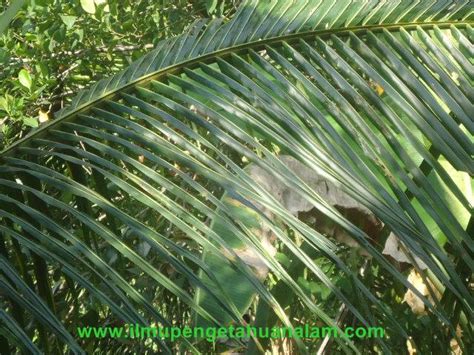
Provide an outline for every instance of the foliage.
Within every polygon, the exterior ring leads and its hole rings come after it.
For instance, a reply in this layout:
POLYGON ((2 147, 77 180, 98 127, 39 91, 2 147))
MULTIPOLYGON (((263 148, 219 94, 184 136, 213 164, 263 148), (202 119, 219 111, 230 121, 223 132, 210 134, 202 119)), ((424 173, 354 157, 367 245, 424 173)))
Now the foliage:
MULTIPOLYGON (((181 35, 164 40, 123 70, 82 90, 50 121, 8 147, 0 154, 0 307, 0 340, 5 348, 51 353, 80 352, 244 352, 251 354, 270 347, 279 352, 316 353, 326 348, 335 353, 397 353, 414 348, 420 353, 447 352, 456 345, 467 353, 473 345, 473 266, 472 179, 473 169, 472 12, 467 4, 438 1, 389 2, 329 1, 249 1, 244 2, 230 21, 220 18, 198 21, 181 35), (348 340, 296 339, 290 342, 258 340, 223 342, 148 340, 139 342, 128 339, 77 339, 74 327, 131 323, 186 326, 195 322, 209 324, 285 325, 382 326, 387 335, 384 339, 348 340), (248 256, 260 258, 257 269, 248 256), (395 246, 385 244, 390 235, 395 246)), ((36 75, 23 71, 17 85, 35 88, 36 75)), ((215 11, 213 2, 206 2, 207 12, 215 11)))
MULTIPOLYGON (((9 27, 0 37, 0 80, 2 84, 0 91, 0 150, 42 123, 53 118, 55 113, 69 102, 72 95, 82 88, 87 87, 96 81, 120 71, 155 46, 160 40, 179 34, 195 20, 209 15, 206 11, 207 4, 204 0, 192 1, 183 0, 173 1, 126 0, 122 1, 91 0, 87 1, 40 0, 31 2, 17 13, 9 27)), ((214 15, 231 15, 235 6, 220 1, 218 6, 210 9, 214 15)), ((0 6, 0 12, 10 5, 7 1, 0 6)))

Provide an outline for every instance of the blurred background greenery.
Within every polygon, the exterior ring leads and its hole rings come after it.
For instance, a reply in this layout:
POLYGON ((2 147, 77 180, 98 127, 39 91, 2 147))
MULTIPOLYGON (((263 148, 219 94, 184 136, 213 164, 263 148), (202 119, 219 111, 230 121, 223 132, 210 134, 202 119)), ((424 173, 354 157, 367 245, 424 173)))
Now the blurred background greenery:
MULTIPOLYGON (((67 104, 75 93, 101 79, 119 71, 151 49, 161 40, 180 34, 188 26, 200 18, 221 17, 231 17, 241 0, 34 0, 26 3, 0 37, 0 150, 23 136, 43 122, 53 119, 56 112, 67 104)), ((0 13, 4 12, 10 5, 12 1, 0 1, 0 13)))

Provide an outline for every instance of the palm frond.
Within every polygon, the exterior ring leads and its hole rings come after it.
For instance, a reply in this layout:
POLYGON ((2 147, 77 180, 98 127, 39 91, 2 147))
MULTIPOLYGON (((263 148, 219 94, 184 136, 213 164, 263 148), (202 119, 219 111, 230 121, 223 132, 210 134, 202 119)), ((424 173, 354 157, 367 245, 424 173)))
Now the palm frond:
MULTIPOLYGON (((16 334, 16 342, 31 350, 37 345, 26 339, 35 332, 21 327, 12 315, 15 309, 43 328, 39 338, 42 345, 54 334, 58 347, 82 352, 70 333, 92 313, 103 323, 119 322, 162 325, 213 324, 245 323, 242 316, 256 299, 286 326, 294 325, 281 294, 283 289, 325 324, 341 328, 334 312, 317 299, 297 279, 303 270, 329 291, 337 305, 343 304, 360 325, 383 325, 391 338, 377 340, 377 348, 389 352, 412 334, 397 316, 399 301, 388 302, 341 253, 341 246, 315 225, 304 220, 298 212, 319 213, 317 218, 340 228, 371 257, 371 265, 384 273, 383 279, 412 290, 429 309, 432 322, 444 341, 455 337, 465 349, 474 341, 471 326, 474 301, 469 281, 474 267, 472 231, 473 118, 472 9, 468 1, 318 1, 246 1, 231 21, 199 21, 180 37, 167 40, 121 73, 101 81, 81 93, 52 121, 0 152, 0 274, 3 333, 16 334), (425 296, 407 280, 407 275, 382 253, 388 234, 395 235, 428 285, 440 287, 425 296), (341 210, 348 201, 384 225, 376 240, 341 210), (260 277, 241 250, 249 250, 265 271, 260 277), (322 266, 327 264, 350 284, 342 288, 322 266), (340 195, 336 198, 321 188, 324 183, 340 195), (270 244, 262 244, 263 233, 272 236, 270 244), (455 334, 458 323, 464 332, 462 340, 455 334), (266 175, 264 180, 256 178, 255 169, 266 175), (281 261, 285 252, 291 267, 281 261), (35 280, 23 279, 31 273, 35 280)), ((335 338, 345 352, 361 352, 364 345, 335 338)), ((164 351, 176 351, 176 345, 159 340, 164 351)), ((295 340, 298 350, 307 352, 305 341, 295 340)))

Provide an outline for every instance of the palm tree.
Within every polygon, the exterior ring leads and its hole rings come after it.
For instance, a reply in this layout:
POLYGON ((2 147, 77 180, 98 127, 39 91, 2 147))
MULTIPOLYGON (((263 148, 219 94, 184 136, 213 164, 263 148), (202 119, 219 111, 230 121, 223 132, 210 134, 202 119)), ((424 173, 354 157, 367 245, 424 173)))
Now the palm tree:
POLYGON ((423 353, 460 348, 466 352, 474 343, 472 277, 474 254, 472 212, 473 136, 473 51, 472 8, 468 1, 250 1, 244 2, 230 22, 198 20, 185 34, 165 41, 121 73, 101 81, 81 93, 52 121, 0 152, 0 345, 5 354, 18 348, 30 353, 99 352, 133 351, 138 352, 214 352, 231 349, 249 354, 271 348, 302 353, 322 353, 330 348, 336 352, 399 353, 408 347, 423 353), (105 338, 78 338, 77 326, 120 326, 124 324, 179 326, 251 325, 256 327, 299 326, 305 324, 343 328, 349 326, 383 326, 386 336, 374 339, 321 338, 285 341, 255 337, 211 344, 196 338, 138 340, 105 338))

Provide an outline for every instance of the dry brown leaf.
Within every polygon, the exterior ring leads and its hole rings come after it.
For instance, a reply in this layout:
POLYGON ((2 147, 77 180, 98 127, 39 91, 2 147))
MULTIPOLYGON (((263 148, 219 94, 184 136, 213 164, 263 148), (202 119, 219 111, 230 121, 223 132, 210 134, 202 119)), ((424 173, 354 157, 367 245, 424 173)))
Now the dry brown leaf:
MULTIPOLYGON (((408 289, 404 296, 403 302, 407 303, 416 315, 423 315, 427 314, 423 301, 410 289, 408 289)), ((412 269, 407 279, 424 297, 425 295, 432 304, 434 301, 429 291, 427 286, 424 282, 420 274, 414 269, 412 269)), ((431 288, 435 293, 435 298, 440 299, 441 295, 431 283, 431 288)))
MULTIPOLYGON (((454 337, 450 342, 450 347, 453 355, 462 355, 463 353, 463 352, 458 342, 454 337)), ((456 329, 456 334, 460 339, 462 336, 462 330, 460 326, 458 325, 456 329)))
MULTIPOLYGON (((399 240, 392 232, 387 239, 384 248, 382 252, 385 255, 389 255, 394 259, 399 262, 408 263, 412 263, 408 257, 405 253, 401 248, 399 240)), ((413 256, 413 257, 419 268, 423 270, 427 269, 426 265, 418 256, 413 256)))

